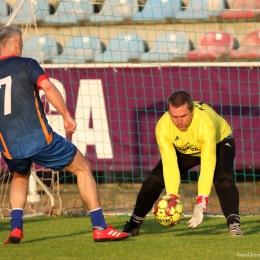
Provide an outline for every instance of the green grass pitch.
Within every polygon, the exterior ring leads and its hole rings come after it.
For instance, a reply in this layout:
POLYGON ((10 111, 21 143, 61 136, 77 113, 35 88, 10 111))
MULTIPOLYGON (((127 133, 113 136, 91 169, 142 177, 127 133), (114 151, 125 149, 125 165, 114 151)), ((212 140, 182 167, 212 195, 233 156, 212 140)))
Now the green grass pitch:
MULTIPOLYGON (((229 237, 227 231, 225 219, 221 217, 205 217, 201 225, 195 229, 188 228, 186 224, 189 218, 183 219, 180 224, 173 227, 167 227, 161 226, 151 217, 147 217, 143 225, 139 236, 116 242, 109 242, 97 243, 93 242, 91 225, 89 217, 71 217, 61 216, 57 217, 44 217, 28 218, 24 219, 24 237, 19 245, 4 245, 3 243, 9 234, 9 219, 0 219, 0 258, 5 259, 46 260, 50 259, 61 260, 80 260, 84 259, 103 260, 126 260, 130 259, 145 260, 162 260, 189 259, 193 260, 200 259, 220 260, 225 259, 245 259, 260 258, 260 249, 259 245, 260 233, 260 217, 242 217, 242 229, 244 233, 244 237, 229 237)), ((106 216, 107 223, 112 225, 119 230, 122 230, 124 223, 130 217, 122 216, 112 217, 106 216)))

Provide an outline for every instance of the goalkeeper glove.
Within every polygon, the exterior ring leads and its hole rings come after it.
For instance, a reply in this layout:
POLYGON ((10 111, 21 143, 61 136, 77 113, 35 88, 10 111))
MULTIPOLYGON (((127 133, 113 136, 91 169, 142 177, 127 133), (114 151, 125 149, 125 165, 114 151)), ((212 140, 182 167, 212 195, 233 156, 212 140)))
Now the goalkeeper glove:
POLYGON ((178 199, 179 197, 179 195, 169 194, 166 195, 169 196, 170 196, 174 198, 174 199, 178 199))
POLYGON ((199 225, 200 225, 203 219, 203 214, 206 210, 208 202, 208 196, 207 196, 202 195, 197 197, 196 206, 195 206, 192 218, 189 220, 188 224, 190 228, 195 228, 199 225))

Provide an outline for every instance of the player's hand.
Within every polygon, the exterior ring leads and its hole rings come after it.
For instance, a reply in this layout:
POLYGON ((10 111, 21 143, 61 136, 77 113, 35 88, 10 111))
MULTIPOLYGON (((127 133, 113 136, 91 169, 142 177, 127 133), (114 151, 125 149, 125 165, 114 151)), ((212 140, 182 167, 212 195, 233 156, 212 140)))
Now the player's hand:
POLYGON ((208 196, 206 196, 200 195, 202 196, 198 196, 197 199, 196 206, 194 207, 194 211, 192 217, 189 221, 188 224, 190 228, 195 228, 199 225, 200 225, 203 219, 204 214, 202 214, 206 211, 208 202, 208 196))
POLYGON ((70 117, 65 119, 64 120, 64 128, 67 134, 72 134, 74 133, 76 129, 76 125, 77 125, 74 119, 70 117))

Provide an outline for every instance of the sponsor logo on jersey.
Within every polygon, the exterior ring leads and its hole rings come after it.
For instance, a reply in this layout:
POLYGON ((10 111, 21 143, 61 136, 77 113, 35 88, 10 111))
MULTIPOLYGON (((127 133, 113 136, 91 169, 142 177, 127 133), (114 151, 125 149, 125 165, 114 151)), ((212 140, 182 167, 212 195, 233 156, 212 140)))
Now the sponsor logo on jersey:
POLYGON ((177 147, 177 149, 181 152, 182 152, 186 153, 187 151, 198 152, 201 150, 191 144, 187 144, 186 146, 182 147, 177 147))

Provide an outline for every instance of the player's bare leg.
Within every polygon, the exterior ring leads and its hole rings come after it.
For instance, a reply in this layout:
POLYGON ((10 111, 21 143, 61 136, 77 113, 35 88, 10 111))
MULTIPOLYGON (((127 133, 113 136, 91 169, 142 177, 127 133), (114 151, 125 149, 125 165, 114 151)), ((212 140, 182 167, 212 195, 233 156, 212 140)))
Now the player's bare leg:
POLYGON ((115 241, 124 239, 130 236, 124 232, 120 232, 116 230, 111 226, 107 226, 102 211, 97 188, 96 182, 93 176, 89 162, 85 158, 80 151, 77 151, 76 156, 75 154, 74 161, 68 166, 64 168, 77 176, 77 182, 80 195, 82 199, 86 204, 89 210, 90 215, 93 228, 93 238, 95 242, 111 241, 115 241))
POLYGON ((96 209, 100 207, 100 203, 98 193, 97 186, 91 170, 90 165, 82 154, 81 152, 77 151, 76 156, 75 154, 74 161, 68 166, 64 168, 77 176, 77 183, 80 195, 82 199, 86 204, 88 207, 89 211, 96 209))
POLYGON ((10 189, 10 193, 11 215, 11 233, 5 242, 5 244, 11 243, 16 244, 20 243, 20 241, 23 236, 23 221, 22 217, 23 215, 23 211, 27 198, 28 183, 29 177, 29 173, 27 174, 22 175, 17 173, 18 172, 14 172, 12 181, 10 189))
POLYGON ((24 208, 27 198, 27 194, 29 177, 29 173, 25 175, 21 175, 16 172, 14 172, 13 175, 13 177, 10 188, 10 199, 11 209, 16 208, 24 208))

